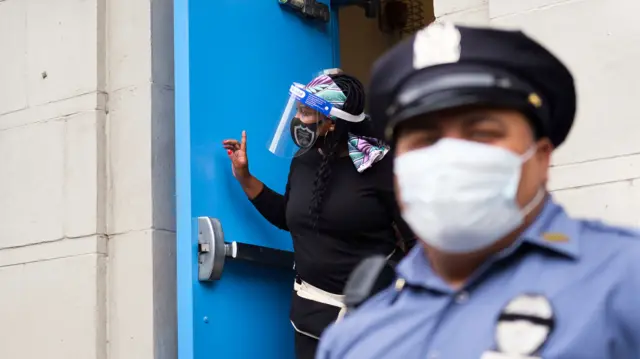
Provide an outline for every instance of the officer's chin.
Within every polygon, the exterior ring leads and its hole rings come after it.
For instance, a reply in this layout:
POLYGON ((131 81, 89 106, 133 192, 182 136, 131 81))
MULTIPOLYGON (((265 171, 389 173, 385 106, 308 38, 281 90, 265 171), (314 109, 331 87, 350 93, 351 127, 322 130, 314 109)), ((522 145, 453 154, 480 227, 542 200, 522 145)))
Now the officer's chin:
POLYGON ((492 255, 508 247, 514 242, 521 230, 519 229, 503 238, 498 240, 489 246, 468 252, 448 252, 432 246, 428 244, 424 241, 420 241, 430 261, 434 264, 439 264, 453 269, 460 268, 463 272, 466 267, 475 268, 492 255))
POLYGON ((447 283, 451 286, 458 288, 462 287, 475 270, 489 257, 490 253, 486 249, 467 253, 452 253, 443 251, 427 244, 423 241, 420 241, 424 249, 426 256, 433 271, 443 279, 447 283))
POLYGON ((430 255, 436 256, 440 258, 448 258, 452 260, 458 260, 462 261, 477 257, 482 257, 484 253, 490 252, 489 250, 491 247, 482 248, 474 251, 468 252, 450 252, 431 246, 424 241, 420 241, 425 251, 430 255))

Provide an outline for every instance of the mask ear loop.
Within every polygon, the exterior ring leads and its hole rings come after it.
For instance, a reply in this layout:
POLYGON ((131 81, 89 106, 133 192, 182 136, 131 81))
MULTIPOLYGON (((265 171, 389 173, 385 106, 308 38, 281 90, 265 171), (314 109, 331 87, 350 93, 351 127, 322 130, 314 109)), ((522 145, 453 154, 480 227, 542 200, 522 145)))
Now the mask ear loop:
POLYGON ((534 156, 538 149, 536 144, 534 144, 530 146, 525 153, 520 156, 521 158, 522 163, 524 163, 531 159, 534 156))
MULTIPOLYGON (((333 132, 335 131, 328 131, 326 135, 321 137, 323 137, 323 145, 320 149, 319 147, 318 150, 322 155, 326 155, 323 150, 323 148, 325 148, 327 142, 327 138, 330 136, 333 136, 333 132)), ((319 123, 318 126, 319 124, 318 128, 322 126, 323 123, 319 123)), ((327 121, 331 120, 327 118, 328 119, 321 120, 324 121, 322 122, 327 121)))
POLYGON ((323 137, 324 144, 326 144, 328 138, 331 138, 333 136, 333 132, 335 131, 328 131, 328 133, 324 136, 323 137))
MULTIPOLYGON (((524 218, 531 213, 535 207, 539 205, 546 196, 546 190, 542 187, 538 189, 538 190, 534 198, 521 209, 521 213, 524 218)), ((533 144, 522 156, 521 154, 521 159, 523 164, 525 163, 533 157, 537 151, 537 145, 533 144)))
MULTIPOLYGON (((327 139, 329 136, 333 136, 333 132, 335 131, 330 131, 328 130, 326 135, 324 136, 323 137, 323 144, 326 144, 327 140, 327 139)), ((323 126, 325 121, 330 122, 334 121, 326 116, 324 119, 323 118, 319 124, 319 127, 323 126)))
POLYGON ((546 192, 547 191, 540 187, 533 199, 521 209, 521 213, 523 217, 525 217, 531 213, 535 207, 539 205, 546 196, 546 192))

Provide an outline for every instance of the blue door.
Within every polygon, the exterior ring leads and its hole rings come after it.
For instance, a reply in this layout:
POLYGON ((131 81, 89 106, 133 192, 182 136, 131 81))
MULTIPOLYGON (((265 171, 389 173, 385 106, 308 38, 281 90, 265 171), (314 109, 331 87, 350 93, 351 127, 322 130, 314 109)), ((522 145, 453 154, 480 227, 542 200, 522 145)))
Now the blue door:
POLYGON ((219 220, 226 240, 291 251, 292 246, 289 234, 273 227, 255 211, 232 175, 229 161, 221 143, 225 138, 239 138, 242 130, 247 130, 249 159, 251 172, 266 184, 283 193, 290 161, 273 156, 266 148, 286 101, 290 83, 308 81, 318 71, 338 65, 337 19, 333 12, 329 23, 304 19, 280 6, 277 0, 175 0, 175 32, 176 136, 178 311, 179 359, 230 358, 293 359, 293 333, 288 317, 293 280, 293 268, 280 268, 247 261, 226 261, 220 280, 205 282, 198 281, 198 217, 213 217, 219 220))

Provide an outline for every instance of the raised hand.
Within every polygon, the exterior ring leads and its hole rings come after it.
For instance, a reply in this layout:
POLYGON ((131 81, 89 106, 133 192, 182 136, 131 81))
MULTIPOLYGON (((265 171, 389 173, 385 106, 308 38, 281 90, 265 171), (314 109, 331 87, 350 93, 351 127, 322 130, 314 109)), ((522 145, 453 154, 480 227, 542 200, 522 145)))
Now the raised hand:
POLYGON ((247 140, 246 131, 242 131, 241 139, 240 141, 233 139, 227 139, 223 141, 223 145, 226 150, 232 165, 232 171, 235 178, 240 181, 247 179, 251 177, 248 166, 248 159, 246 149, 246 144, 247 140))

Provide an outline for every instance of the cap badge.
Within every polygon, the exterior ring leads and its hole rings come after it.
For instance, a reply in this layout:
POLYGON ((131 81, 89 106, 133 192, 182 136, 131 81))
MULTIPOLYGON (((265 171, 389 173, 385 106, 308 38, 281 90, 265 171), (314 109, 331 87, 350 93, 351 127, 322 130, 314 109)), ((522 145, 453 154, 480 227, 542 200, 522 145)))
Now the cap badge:
POLYGON ((461 52, 461 48, 460 44, 461 38, 461 32, 451 23, 446 22, 442 23, 433 23, 417 32, 414 39, 413 48, 413 67, 417 70, 440 64, 455 63, 459 61, 461 52))
POLYGON ((528 98, 529 103, 535 107, 538 108, 542 106, 542 99, 535 93, 531 93, 528 98))

